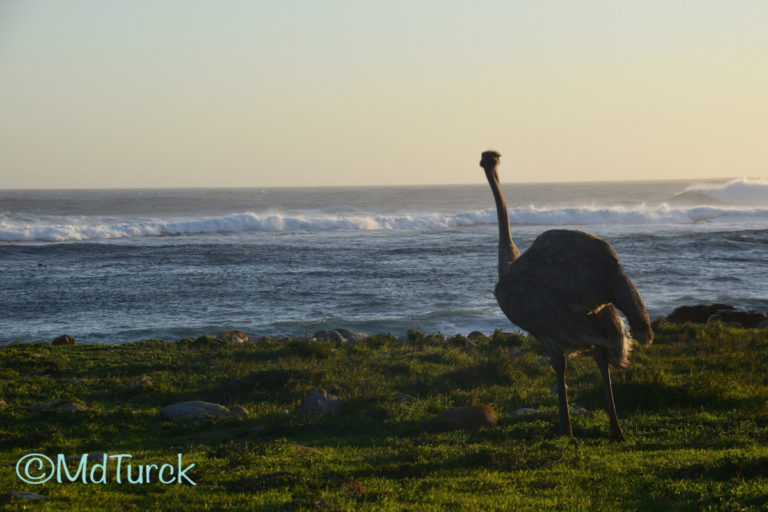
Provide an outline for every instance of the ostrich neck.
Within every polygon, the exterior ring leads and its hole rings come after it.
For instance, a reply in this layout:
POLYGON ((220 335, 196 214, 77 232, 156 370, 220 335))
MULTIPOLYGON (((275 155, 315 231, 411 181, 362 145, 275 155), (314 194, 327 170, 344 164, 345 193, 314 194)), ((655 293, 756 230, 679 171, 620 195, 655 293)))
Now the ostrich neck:
POLYGON ((510 230, 510 225, 507 207, 500 185, 498 174, 495 169, 486 170, 486 175, 495 199, 497 211, 499 232, 498 269, 500 279, 510 272, 512 263, 520 256, 519 251, 511 239, 510 230))

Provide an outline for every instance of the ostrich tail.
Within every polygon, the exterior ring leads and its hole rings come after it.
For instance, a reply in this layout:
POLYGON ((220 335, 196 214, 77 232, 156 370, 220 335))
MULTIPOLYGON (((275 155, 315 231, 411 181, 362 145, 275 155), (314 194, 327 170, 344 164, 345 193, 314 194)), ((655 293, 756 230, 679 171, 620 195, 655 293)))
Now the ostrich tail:
POLYGON ((631 337, 643 345, 650 345, 654 336, 647 311, 637 290, 628 277, 622 273, 617 277, 614 289, 615 298, 614 301, 615 306, 626 316, 630 326, 631 337))

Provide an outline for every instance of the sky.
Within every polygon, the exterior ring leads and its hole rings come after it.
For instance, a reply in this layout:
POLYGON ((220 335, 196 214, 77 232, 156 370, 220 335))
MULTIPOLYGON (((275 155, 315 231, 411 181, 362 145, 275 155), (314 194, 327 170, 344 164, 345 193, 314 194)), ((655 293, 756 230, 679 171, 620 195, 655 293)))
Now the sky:
POLYGON ((531 182, 768 177, 768 3, 762 0, 526 1, 509 0, 267 1, 130 0, 1 0, 0 5, 0 188, 245 187, 485 183, 478 156, 489 147, 502 152, 502 181, 531 182))

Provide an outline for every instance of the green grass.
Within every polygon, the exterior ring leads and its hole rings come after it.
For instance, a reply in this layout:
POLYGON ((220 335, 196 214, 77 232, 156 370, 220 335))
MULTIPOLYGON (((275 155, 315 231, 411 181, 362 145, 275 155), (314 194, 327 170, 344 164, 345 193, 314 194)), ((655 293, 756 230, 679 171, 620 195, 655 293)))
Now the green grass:
POLYGON ((610 443, 599 374, 590 356, 578 356, 568 361, 569 400, 595 413, 572 418, 576 443, 557 437, 553 370, 538 362, 544 354, 541 345, 528 337, 498 332, 472 346, 463 337, 415 336, 405 345, 384 334, 353 344, 278 339, 235 345, 205 339, 170 342, 155 340, 111 346, 24 344, 0 347, 0 492, 27 491, 49 496, 49 500, 30 503, 15 500, 5 507, 10 510, 632 510, 644 511, 763 510, 768 504, 768 331, 706 326, 660 324, 654 345, 635 349, 629 370, 613 372, 617 407, 628 442, 610 443), (16 477, 15 462, 29 452, 71 456, 97 451, 133 454, 135 464, 174 463, 180 451, 197 486, 59 483, 25 484, 16 477), (249 419, 218 419, 197 423, 173 423, 156 415, 163 406, 190 399, 247 407, 249 419), (451 407, 490 403, 501 417, 496 427, 476 432, 446 431, 435 420, 436 413, 451 407), (342 413, 335 417, 304 418, 295 413, 302 399, 318 386, 344 399, 342 413), (73 401, 88 404, 89 410, 67 414, 27 408, 42 401, 73 401), (511 417, 509 413, 524 406, 538 409, 534 416, 511 417), (150 375, 153 387, 133 388, 142 375, 150 375), (417 398, 404 404, 393 397, 395 390, 417 398))

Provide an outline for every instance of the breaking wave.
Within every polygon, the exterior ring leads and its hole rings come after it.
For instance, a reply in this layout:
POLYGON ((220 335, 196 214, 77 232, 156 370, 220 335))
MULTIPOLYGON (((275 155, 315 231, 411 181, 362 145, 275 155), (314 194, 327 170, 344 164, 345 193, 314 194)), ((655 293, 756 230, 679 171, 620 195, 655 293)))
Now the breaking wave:
MULTIPOLYGON (((93 217, 32 216, 16 217, 0 213, 0 241, 11 242, 38 241, 76 241, 105 239, 196 235, 218 233, 275 233, 336 231, 415 230, 434 230, 496 223, 495 209, 460 213, 424 213, 381 215, 332 215, 319 212, 314 214, 244 213, 213 217, 174 219, 148 219, 93 217)), ((510 221, 514 225, 569 226, 596 225, 676 225, 741 223, 749 226, 768 227, 768 208, 728 207, 712 206, 678 207, 662 204, 657 206, 621 207, 589 207, 555 208, 519 207, 509 209, 510 221)))
POLYGON ((681 193, 676 195, 674 199, 679 199, 698 200, 702 203, 731 204, 752 205, 768 205, 768 181, 759 179, 740 178, 724 184, 708 185, 697 185, 691 186, 681 193))

